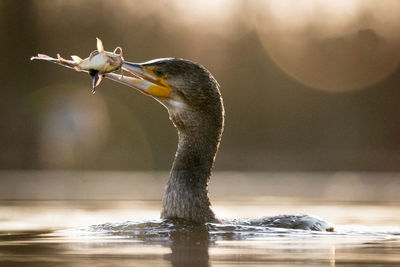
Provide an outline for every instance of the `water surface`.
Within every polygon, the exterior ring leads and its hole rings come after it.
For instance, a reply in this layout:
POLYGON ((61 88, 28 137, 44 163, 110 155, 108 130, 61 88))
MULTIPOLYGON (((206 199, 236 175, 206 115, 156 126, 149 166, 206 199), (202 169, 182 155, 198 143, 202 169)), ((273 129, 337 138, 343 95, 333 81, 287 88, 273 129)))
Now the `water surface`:
POLYGON ((159 220, 160 201, 0 201, 0 266, 10 266, 172 266, 233 266, 237 265, 258 266, 359 266, 363 265, 400 266, 400 216, 397 203, 327 202, 293 199, 256 199, 214 202, 214 211, 225 220, 220 224, 196 225, 178 221, 159 220), (284 229, 250 225, 246 219, 279 214, 278 210, 284 213, 300 213, 315 214, 334 224, 335 232, 324 232, 284 229))

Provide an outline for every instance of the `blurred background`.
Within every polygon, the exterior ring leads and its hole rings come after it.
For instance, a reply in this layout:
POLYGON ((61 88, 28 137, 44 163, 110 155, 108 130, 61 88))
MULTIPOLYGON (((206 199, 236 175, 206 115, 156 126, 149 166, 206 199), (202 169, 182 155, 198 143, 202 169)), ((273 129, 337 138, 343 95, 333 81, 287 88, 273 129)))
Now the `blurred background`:
POLYGON ((27 1, 0 0, 0 82, 0 169, 15 170, 168 171, 173 160, 177 142, 177 134, 168 118, 167 111, 155 101, 127 87, 105 80, 94 95, 90 94, 91 82, 89 76, 47 63, 29 61, 30 57, 39 52, 54 56, 58 53, 65 57, 75 54, 85 58, 95 47, 95 37, 101 38, 106 50, 112 51, 117 45, 123 48, 125 61, 141 62, 160 57, 177 57, 199 62, 211 71, 220 84, 226 110, 226 125, 221 147, 216 164, 216 171, 380 171, 389 172, 400 171, 400 48, 400 0, 343 0, 259 1, 229 0, 107 1, 47 0, 27 1))

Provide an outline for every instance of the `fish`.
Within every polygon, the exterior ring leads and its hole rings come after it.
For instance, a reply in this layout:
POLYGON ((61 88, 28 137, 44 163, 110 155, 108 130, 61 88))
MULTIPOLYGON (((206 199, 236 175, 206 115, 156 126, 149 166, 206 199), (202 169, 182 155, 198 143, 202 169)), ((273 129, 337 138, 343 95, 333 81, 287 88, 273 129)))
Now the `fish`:
POLYGON ((121 78, 123 77, 123 73, 122 66, 124 62, 122 48, 118 46, 113 52, 105 51, 102 41, 98 38, 96 38, 97 42, 97 49, 90 53, 89 57, 83 59, 78 56, 74 55, 71 56, 72 60, 68 60, 61 57, 60 54, 57 54, 57 59, 44 54, 39 54, 36 56, 31 57, 31 60, 43 60, 58 64, 63 66, 69 68, 73 69, 79 72, 88 72, 92 79, 92 93, 95 93, 95 89, 101 82, 105 73, 113 72, 119 70, 121 71, 121 78))

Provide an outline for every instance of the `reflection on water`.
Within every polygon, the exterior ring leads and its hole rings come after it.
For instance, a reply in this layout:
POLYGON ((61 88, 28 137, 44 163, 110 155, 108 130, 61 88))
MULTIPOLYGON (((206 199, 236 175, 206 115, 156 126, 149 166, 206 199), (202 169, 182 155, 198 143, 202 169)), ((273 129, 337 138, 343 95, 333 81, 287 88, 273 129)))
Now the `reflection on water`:
POLYGON ((271 210, 280 209, 290 212, 297 210, 309 211, 315 209, 322 218, 329 218, 335 225, 335 232, 322 232, 276 228, 253 224, 251 220, 227 218, 220 224, 197 225, 181 221, 162 220, 158 219, 159 201, 88 201, 84 202, 72 201, 4 201, 0 202, 0 253, 0 265, 11 266, 25 265, 42 266, 195 266, 268 265, 282 266, 297 265, 307 266, 314 265, 318 266, 363 265, 398 266, 400 262, 400 213, 394 209, 393 203, 370 203, 366 206, 360 203, 331 203, 291 201, 268 202, 254 200, 246 202, 239 201, 227 203, 215 202, 215 210, 225 211, 225 215, 251 206, 253 210, 263 210, 267 205, 271 210), (354 219, 366 212, 366 207, 375 216, 361 216, 362 222, 354 219), (352 221, 360 223, 365 226, 347 224, 352 221), (336 212, 330 215, 335 207, 336 212), (124 220, 130 217, 133 221, 124 220), (42 221, 41 227, 37 226, 42 221))

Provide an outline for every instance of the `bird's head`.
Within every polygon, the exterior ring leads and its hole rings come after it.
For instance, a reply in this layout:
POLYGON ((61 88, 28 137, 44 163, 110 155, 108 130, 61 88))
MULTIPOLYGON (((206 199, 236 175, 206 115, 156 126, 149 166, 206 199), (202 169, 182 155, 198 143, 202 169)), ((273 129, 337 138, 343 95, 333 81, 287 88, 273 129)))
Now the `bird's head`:
POLYGON ((184 130, 195 126, 204 123, 221 127, 223 123, 223 106, 218 84, 209 71, 199 64, 184 59, 168 58, 163 59, 157 59, 142 63, 133 63, 125 62, 122 67, 126 71, 133 75, 133 77, 117 75, 118 74, 110 73, 104 75, 108 78, 134 88, 147 95, 152 97, 165 106, 168 110, 172 121, 179 130, 184 130))

